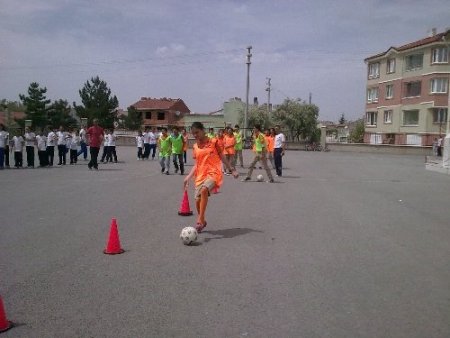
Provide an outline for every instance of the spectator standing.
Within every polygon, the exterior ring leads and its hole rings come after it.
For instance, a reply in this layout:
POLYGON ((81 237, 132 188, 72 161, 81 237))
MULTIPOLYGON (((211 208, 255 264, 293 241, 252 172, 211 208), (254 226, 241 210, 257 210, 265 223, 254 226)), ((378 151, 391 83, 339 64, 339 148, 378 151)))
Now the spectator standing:
POLYGON ((143 148, 144 146, 143 135, 141 131, 139 131, 138 134, 137 138, 136 136, 137 154, 137 159, 138 161, 143 159, 143 148))
POLYGON ((87 160, 87 144, 86 131, 86 127, 82 127, 79 133, 80 141, 80 150, 78 151, 77 156, 79 156, 80 154, 84 154, 83 155, 84 160, 87 160))
POLYGON ((54 160, 54 154, 55 150, 54 150, 56 143, 57 138, 55 130, 48 132, 47 141, 47 148, 48 164, 49 166, 53 166, 54 160))
POLYGON ((282 175, 282 157, 284 156, 285 152, 285 140, 286 142, 285 136, 281 131, 279 125, 276 125, 274 131, 275 129, 274 146, 274 159, 276 174, 279 177, 283 176, 282 175))
POLYGON ((113 157, 114 159, 114 163, 117 163, 116 142, 117 137, 113 129, 111 129, 109 133, 107 138, 108 148, 107 157, 106 161, 113 162, 113 157))
POLYGON ((30 127, 26 127, 25 130, 25 134, 24 136, 26 149, 27 159, 27 168, 34 168, 35 148, 36 141, 36 137, 35 133, 31 131, 30 127))
POLYGON ((13 146, 11 150, 15 151, 14 152, 15 167, 16 169, 24 167, 23 166, 23 148, 25 143, 23 137, 21 136, 17 136, 17 135, 12 138, 12 144, 13 146))
POLYGON ((91 158, 88 164, 89 169, 95 168, 94 169, 98 170, 98 156, 101 144, 104 137, 104 133, 103 129, 98 124, 98 119, 93 119, 93 125, 87 130, 86 134, 88 138, 90 149, 90 154, 91 158))
POLYGON ((144 150, 143 159, 149 159, 150 149, 150 134, 149 127, 146 127, 144 133, 143 132, 144 146, 144 150))
POLYGON ((77 163, 78 153, 78 147, 81 143, 81 137, 79 136, 79 132, 76 130, 75 129, 71 136, 70 149, 70 165, 75 164, 77 163))
POLYGON ((105 133, 103 141, 103 151, 100 162, 102 162, 102 164, 105 160, 105 158, 107 163, 109 158, 108 154, 109 150, 108 142, 109 138, 109 130, 107 129, 105 129, 104 133, 105 133))
POLYGON ((36 137, 36 139, 38 151, 39 167, 44 167, 48 166, 47 144, 47 136, 46 138, 44 131, 43 133, 39 133, 36 137))
POLYGON ((59 160, 58 165, 66 165, 66 161, 67 147, 66 147, 68 135, 64 130, 64 126, 60 126, 58 132, 56 133, 57 137, 58 155, 59 160))
POLYGON ((8 133, 6 132, 4 124, 0 124, 0 170, 3 170, 4 168, 4 162, 5 154, 6 144, 8 137, 8 133))
MULTIPOLYGON (((156 153, 157 144, 158 136, 155 127, 152 127, 151 131, 148 133, 149 149, 149 154, 151 153, 152 160, 154 160, 156 153)), ((149 158, 149 156, 146 157, 149 158)))

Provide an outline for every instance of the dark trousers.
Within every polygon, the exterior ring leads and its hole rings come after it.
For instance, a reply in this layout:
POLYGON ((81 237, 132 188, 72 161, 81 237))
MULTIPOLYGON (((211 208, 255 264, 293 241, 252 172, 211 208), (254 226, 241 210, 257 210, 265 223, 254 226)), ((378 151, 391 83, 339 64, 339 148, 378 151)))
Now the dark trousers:
POLYGON ((99 161, 103 162, 105 161, 105 157, 107 162, 108 160, 108 155, 107 157, 109 150, 109 146, 104 146, 103 148, 103 152, 101 158, 101 160, 99 161))
POLYGON ((98 161, 98 156, 100 149, 99 147, 92 147, 91 145, 90 150, 90 162, 88 163, 88 167, 91 169, 93 167, 96 169, 98 169, 98 164, 97 159, 98 161))
POLYGON ((15 167, 18 168, 23 166, 23 156, 22 152, 19 152, 15 151, 14 154, 15 163, 15 167))
POLYGON ((181 174, 184 174, 184 169, 183 154, 173 154, 173 162, 175 170, 175 172, 178 172, 179 168, 181 174))
POLYGON ((142 147, 138 147, 137 155, 138 159, 142 159, 143 157, 142 147))
POLYGON ((48 160, 48 164, 49 166, 53 166, 54 160, 54 146, 47 146, 46 150, 47 152, 48 160))
POLYGON ((186 164, 187 162, 187 151, 184 151, 183 154, 184 163, 186 164))
MULTIPOLYGON (((156 144, 149 144, 149 155, 151 151, 152 160, 153 159, 155 158, 156 150, 156 144)), ((149 157, 148 155, 147 158, 149 157)))
POLYGON ((66 156, 67 152, 66 145, 58 145, 58 149, 59 165, 64 164, 65 166, 66 162, 66 156))
POLYGON ((44 167, 48 165, 48 156, 47 151, 38 150, 38 154, 39 162, 40 167, 44 167))
POLYGON ((108 149, 106 157, 106 161, 113 162, 113 158, 114 158, 114 162, 117 163, 117 158, 116 147, 114 146, 108 146, 108 149))
POLYGON ((70 164, 76 164, 77 162, 78 153, 77 149, 70 149, 70 164))
POLYGON ((27 166, 30 167, 34 167, 34 156, 35 158, 34 146, 26 146, 27 162, 27 166))
POLYGON ((144 143, 144 152, 143 157, 144 159, 148 159, 150 154, 150 144, 146 143, 144 143))
POLYGON ((6 145, 5 148, 5 165, 6 167, 10 167, 9 154, 9 145, 6 145))
POLYGON ((282 148, 275 148, 274 151, 274 160, 276 173, 278 176, 282 176, 282 148))
POLYGON ((78 151, 77 156, 77 157, 81 154, 83 154, 83 157, 86 161, 87 157, 87 144, 85 142, 81 141, 80 144, 81 149, 78 151))
POLYGON ((0 148, 0 169, 3 169, 4 167, 4 160, 5 148, 1 147, 3 148, 0 148))

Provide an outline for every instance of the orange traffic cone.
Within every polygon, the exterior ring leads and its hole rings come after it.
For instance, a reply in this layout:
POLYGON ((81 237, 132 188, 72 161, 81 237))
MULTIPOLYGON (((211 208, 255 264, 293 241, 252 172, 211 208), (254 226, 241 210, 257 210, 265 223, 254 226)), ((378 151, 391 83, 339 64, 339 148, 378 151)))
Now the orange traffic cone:
POLYGON ((193 214, 193 213, 190 209, 189 201, 188 196, 187 190, 185 190, 178 214, 182 216, 189 216, 193 214))
POLYGON ((118 230, 117 223, 115 218, 112 218, 109 237, 106 249, 103 252, 106 254, 114 255, 115 254, 120 254, 124 252, 125 251, 121 248, 118 230))
POLYGON ((13 323, 7 320, 5 312, 2 298, 0 296, 0 333, 9 330, 13 325, 13 323))

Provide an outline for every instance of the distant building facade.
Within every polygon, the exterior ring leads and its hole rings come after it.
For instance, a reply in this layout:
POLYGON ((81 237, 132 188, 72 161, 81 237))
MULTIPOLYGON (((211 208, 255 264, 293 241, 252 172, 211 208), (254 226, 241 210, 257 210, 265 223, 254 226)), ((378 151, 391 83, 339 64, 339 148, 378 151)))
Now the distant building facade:
POLYGON ((374 144, 403 144, 427 146, 432 145, 434 138, 445 133, 448 119, 450 63, 450 30, 437 34, 434 28, 429 37, 398 47, 391 47, 385 52, 365 58, 367 67, 366 115, 364 142, 374 144))
POLYGON ((182 99, 142 97, 139 101, 131 105, 139 112, 142 114, 143 122, 143 127, 159 127, 184 126, 183 121, 183 117, 190 114, 190 111, 182 99))

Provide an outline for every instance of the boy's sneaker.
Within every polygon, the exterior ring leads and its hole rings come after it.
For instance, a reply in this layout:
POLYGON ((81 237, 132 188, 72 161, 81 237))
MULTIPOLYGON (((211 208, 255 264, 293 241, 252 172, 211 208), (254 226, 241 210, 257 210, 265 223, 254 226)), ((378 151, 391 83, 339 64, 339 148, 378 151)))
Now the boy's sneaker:
POLYGON ((252 179, 249 177, 246 177, 240 181, 244 182, 249 181, 252 179))
POLYGON ((167 175, 169 175, 169 171, 168 170, 164 173, 167 175))
POLYGON ((165 170, 164 166, 161 170, 161 173, 164 173, 165 170))
POLYGON ((267 181, 269 183, 274 183, 274 179, 269 179, 271 180, 267 181))

